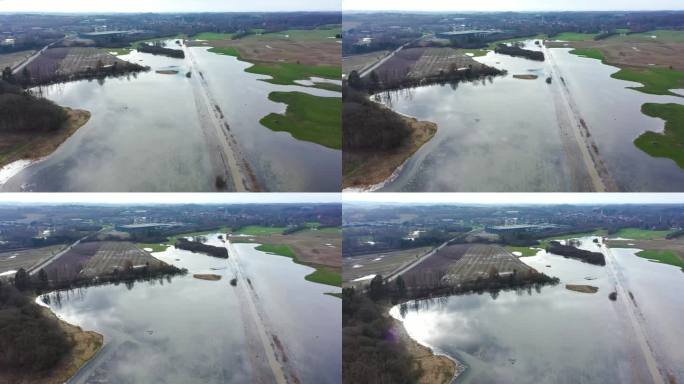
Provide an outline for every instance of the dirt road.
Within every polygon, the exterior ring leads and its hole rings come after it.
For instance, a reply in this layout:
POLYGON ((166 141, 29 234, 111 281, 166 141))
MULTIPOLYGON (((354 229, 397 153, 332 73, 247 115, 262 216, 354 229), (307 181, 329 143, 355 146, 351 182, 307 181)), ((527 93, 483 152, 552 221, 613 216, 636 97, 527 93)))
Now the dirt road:
POLYGON ((562 142, 573 185, 577 191, 594 191, 599 192, 616 191, 618 188, 600 157, 597 147, 589 132, 589 128, 580 113, 560 68, 555 61, 552 49, 544 47, 544 52, 551 70, 552 83, 550 85, 562 142))
POLYGON ((184 46, 184 50, 191 74, 190 80, 192 85, 199 120, 209 149, 212 166, 217 177, 216 188, 220 190, 226 190, 240 192, 257 190, 256 182, 235 138, 230 132, 230 128, 218 104, 212 95, 208 84, 203 75, 191 50, 184 46))
POLYGON ((650 344, 647 332, 645 328, 644 319, 643 315, 637 306, 629 291, 623 286, 622 282, 623 278, 622 274, 616 266, 615 258, 610 248, 605 246, 600 247, 606 259, 606 265, 611 274, 614 281, 615 289, 618 295, 617 300, 623 305, 625 310, 628 315, 629 322, 633 328, 636 339, 645 360, 650 375, 654 384, 665 384, 665 381, 658 366, 655 354, 650 344))

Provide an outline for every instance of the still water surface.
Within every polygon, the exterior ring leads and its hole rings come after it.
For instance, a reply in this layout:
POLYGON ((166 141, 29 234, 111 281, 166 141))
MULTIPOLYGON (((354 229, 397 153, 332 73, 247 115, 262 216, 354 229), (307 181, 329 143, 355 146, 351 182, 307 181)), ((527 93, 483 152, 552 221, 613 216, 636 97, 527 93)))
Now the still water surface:
POLYGON ((341 175, 341 152, 312 143, 296 140, 285 132, 274 132, 260 124, 259 120, 270 113, 285 113, 286 105, 268 100, 268 93, 275 91, 298 91, 326 97, 340 97, 340 93, 301 86, 281 86, 259 81, 270 77, 243 72, 251 64, 239 61, 233 57, 210 53, 206 47, 186 48, 186 59, 152 55, 135 51, 119 58, 151 67, 151 71, 120 78, 109 78, 102 80, 85 80, 43 87, 43 95, 61 105, 91 111, 91 120, 51 155, 20 172, 4 185, 4 190, 57 191, 213 191, 216 173, 213 169, 202 127, 201 114, 216 106, 220 108, 261 189, 272 191, 339 191, 341 175), (205 106, 197 104, 198 92, 206 92, 195 79, 189 79, 184 75, 191 70, 202 73, 209 85, 209 100, 215 105, 205 106), (158 74, 155 70, 177 70, 178 74, 158 74))
MULTIPOLYGON (((237 274, 232 260, 220 259, 171 247, 164 252, 153 254, 160 259, 189 270, 188 276, 137 283, 130 288, 123 284, 94 287, 61 293, 59 304, 55 293, 50 295, 51 308, 60 317, 87 330, 95 330, 105 336, 105 347, 71 382, 78 383, 106 377, 109 382, 226 383, 253 382, 257 376, 256 368, 250 361, 249 344, 256 342, 247 338, 255 325, 243 318, 240 297, 236 288, 228 283, 237 274), (217 274, 223 277, 218 281, 209 281, 192 278, 195 273, 217 274)), ((336 288, 309 282, 303 278, 314 269, 293 263, 291 259, 267 254, 256 250, 254 244, 235 244, 239 266, 256 293, 256 303, 262 312, 267 326, 279 338, 287 352, 290 364, 302 382, 339 383, 341 379, 341 300, 322 293, 338 291, 336 288)), ((210 235, 207 242, 216 245, 221 244, 216 235, 210 235)), ((249 283, 241 278, 237 285, 249 283)))
MULTIPOLYGON (((474 294, 408 303, 404 308, 394 307, 390 313, 402 320, 409 334, 418 341, 465 363, 469 369, 456 381, 460 383, 651 383, 643 353, 635 340, 633 325, 628 320, 625 305, 619 301, 630 299, 619 296, 615 302, 609 300, 608 294, 615 290, 616 278, 607 267, 596 266, 539 251, 537 256, 520 259, 544 273, 561 278, 558 286, 493 294, 474 294), (567 290, 564 284, 587 284, 600 288, 597 294, 586 294, 567 290)), ((626 289, 632 292, 638 305, 638 313, 659 367, 681 381, 684 377, 684 354, 678 343, 684 336, 680 321, 684 313, 684 298, 678 294, 684 287, 684 277, 678 268, 652 262, 634 255, 637 250, 612 249, 612 261, 618 272, 617 277, 626 289)), ((596 250, 591 238, 583 238, 581 247, 596 250)))
MULTIPOLYGON (((575 116, 585 121, 602 159, 619 189, 627 191, 676 191, 684 189, 684 172, 671 160, 651 157, 634 146, 633 141, 646 130, 663 131, 663 121, 643 115, 640 110, 642 104, 648 102, 665 103, 669 102, 682 103, 681 98, 646 94, 625 88, 639 84, 610 78, 618 69, 593 60, 570 54, 568 48, 545 49, 549 61, 539 62, 490 52, 485 56, 475 58, 478 62, 509 71, 507 75, 486 80, 449 85, 433 85, 379 95, 381 101, 400 113, 437 123, 438 130, 434 138, 426 144, 407 162, 397 178, 382 190, 389 191, 563 191, 587 190, 585 186, 572 180, 569 160, 563 146, 559 117, 568 107, 557 103, 563 78, 576 108, 575 116), (516 75, 529 74, 539 76, 534 81, 512 78, 516 75), (553 76, 553 84, 546 84, 545 78, 553 76)), ((526 41, 525 48, 540 50, 532 41, 526 41)))

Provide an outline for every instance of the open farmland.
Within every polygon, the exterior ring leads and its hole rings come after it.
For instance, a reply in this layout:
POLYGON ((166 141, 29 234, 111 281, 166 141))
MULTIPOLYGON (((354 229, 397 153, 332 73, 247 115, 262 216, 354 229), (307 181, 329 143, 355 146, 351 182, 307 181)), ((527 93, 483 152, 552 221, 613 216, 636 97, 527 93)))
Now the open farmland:
POLYGON ((37 248, 8 252, 0 253, 0 273, 11 271, 15 271, 21 268, 27 269, 42 262, 63 249, 66 246, 62 244, 45 247, 37 248))
POLYGON ((125 242, 102 241, 104 242, 89 242, 81 243, 73 247, 65 254, 45 268, 51 280, 61 281, 71 279, 81 274, 90 277, 113 272, 114 268, 122 269, 128 264, 135 266, 148 264, 153 265, 160 265, 164 263, 137 247, 133 243, 125 242))
MULTIPOLYGON (((419 258, 431 249, 431 247, 419 247, 410 249, 379 253, 368 254, 351 257, 347 257, 343 259, 343 280, 346 285, 355 285, 354 280, 366 276, 375 275, 379 274, 383 276, 387 276, 398 269, 419 258)), ((365 280, 356 283, 367 283, 371 280, 365 280)))
POLYGON ((592 40, 568 42, 545 42, 548 47, 574 48, 583 50, 592 49, 599 50, 604 61, 608 64, 626 68, 648 68, 652 67, 665 68, 671 68, 684 72, 684 31, 655 31, 640 34, 624 35, 615 36, 610 38, 596 41, 592 40))
POLYGON ((482 65, 469 56, 465 55, 462 51, 448 47, 446 48, 428 48, 424 50, 422 54, 415 63, 411 66, 410 71, 407 76, 410 78, 419 79, 438 75, 442 72, 447 72, 453 69, 464 69, 470 66, 475 67, 481 67, 482 65))
POLYGON ((278 233, 248 236, 235 236, 229 237, 230 241, 238 243, 243 242, 277 245, 286 245, 292 249, 300 261, 304 263, 329 267, 339 271, 341 268, 341 262, 340 258, 341 250, 341 236, 340 232, 312 230, 306 230, 287 235, 278 233))
POLYGON ((95 276, 112 272, 114 269, 123 270, 128 263, 134 267, 148 264, 151 266, 164 264, 163 262, 153 257, 147 252, 140 249, 130 242, 116 242, 107 241, 99 242, 100 246, 96 253, 84 264, 81 273, 87 276, 95 276))
POLYGON ((291 30, 275 33, 251 35, 238 39, 227 38, 209 41, 187 40, 188 46, 208 46, 218 48, 231 48, 236 51, 242 59, 255 62, 286 63, 294 63, 315 66, 320 65, 339 66, 341 51, 341 45, 335 36, 340 33, 339 27, 329 29, 299 30, 291 30))
POLYGON ((479 278, 486 278, 493 272, 503 275, 528 271, 533 269, 519 260, 507 250, 497 245, 473 244, 457 244, 446 247, 403 275, 408 287, 419 287, 441 285, 448 285, 455 286, 467 281, 473 281, 479 278))
POLYGON ((417 287, 429 285, 432 286, 439 284, 449 268, 462 258, 473 244, 456 244, 447 246, 427 258, 413 268, 409 270, 402 275, 404 280, 409 287, 417 287))
POLYGON ((32 55, 36 51, 32 50, 27 50, 25 51, 21 51, 3 54, 0 54, 0 70, 8 67, 13 68, 19 64, 32 55))
POLYGON ((74 78, 92 71, 93 73, 97 70, 108 70, 117 69, 116 73, 120 73, 124 72, 128 69, 133 70, 139 70, 142 68, 135 64, 122 60, 111 54, 99 48, 85 47, 58 47, 48 49, 28 64, 25 68, 28 72, 33 83, 47 83, 58 80, 74 78), (116 64, 115 68, 112 67, 116 64))
POLYGON ((522 262, 508 251, 502 247, 493 245, 474 245, 466 251, 464 255, 459 261, 448 268, 447 274, 444 277, 445 282, 451 285, 455 285, 465 282, 487 277, 492 273, 497 273, 501 275, 524 272, 534 270, 526 264, 522 262))
POLYGON ((377 62, 387 55, 390 51, 385 50, 368 53, 355 55, 346 56, 342 57, 342 66, 343 72, 346 76, 353 71, 361 72, 377 62))

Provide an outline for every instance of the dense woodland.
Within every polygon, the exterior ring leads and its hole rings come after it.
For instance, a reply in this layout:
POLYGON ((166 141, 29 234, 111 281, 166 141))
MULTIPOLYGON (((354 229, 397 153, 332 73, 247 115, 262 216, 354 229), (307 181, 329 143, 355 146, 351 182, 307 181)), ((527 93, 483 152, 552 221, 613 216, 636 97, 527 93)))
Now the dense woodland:
POLYGON ((545 61, 544 53, 540 51, 528 50, 514 44, 512 45, 500 44, 495 48, 495 52, 516 57, 523 57, 531 60, 540 61, 545 61))
POLYGON ((547 252, 563 256, 567 258, 573 258, 592 264, 604 266, 606 264, 604 255, 599 252, 594 252, 581 249, 568 245, 563 245, 556 241, 551 241, 546 250, 547 252))
POLYGON ((373 300, 365 293, 356 291, 352 288, 344 288, 343 293, 342 304, 343 348, 342 361, 343 383, 387 383, 406 384, 417 383, 421 373, 419 369, 414 363, 406 347, 397 337, 392 328, 397 325, 386 312, 386 305, 382 303, 380 298, 373 300))
POLYGON ((60 328, 58 321, 54 318, 48 318, 41 313, 42 309, 28 296, 10 284, 0 281, 0 371, 9 372, 33 371, 38 372, 49 370, 64 356, 71 350, 72 346, 70 339, 60 328))
POLYGON ((401 146, 411 133, 410 129, 400 115, 370 100, 367 93, 350 88, 346 86, 343 93, 343 108, 342 112, 343 134, 342 151, 375 151, 389 150, 401 146))
POLYGON ((167 56, 175 58, 181 58, 181 59, 185 57, 183 50, 167 48, 158 43, 154 44, 141 43, 138 47, 137 50, 141 52, 148 53, 156 55, 160 55, 167 56))
POLYGON ((65 110, 51 101, 43 98, 37 97, 17 86, 7 81, 12 78, 6 69, 3 73, 3 78, 0 82, 0 132, 15 132, 19 133, 46 132, 54 131, 60 129, 65 123, 68 117, 65 110))
POLYGON ((227 259, 229 256, 227 249, 224 247, 219 247, 206 244, 202 243, 198 241, 194 241, 188 240, 184 238, 179 238, 177 242, 175 243, 175 247, 181 249, 190 251, 194 253, 203 253, 214 257, 227 259))

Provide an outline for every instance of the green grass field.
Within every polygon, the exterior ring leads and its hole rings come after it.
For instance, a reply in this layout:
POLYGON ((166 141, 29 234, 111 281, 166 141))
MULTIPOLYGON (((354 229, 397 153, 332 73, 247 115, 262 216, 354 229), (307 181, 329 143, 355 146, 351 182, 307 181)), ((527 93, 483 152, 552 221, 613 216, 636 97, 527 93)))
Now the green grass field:
POLYGON ((223 33, 207 32, 203 32, 192 36, 193 41, 194 40, 205 40, 209 41, 222 40, 228 40, 232 39, 233 35, 232 33, 223 33))
POLYGON ((684 31, 674 30, 655 30, 651 31, 620 36, 612 37, 618 39, 630 40, 641 39, 649 41, 660 42, 684 42, 684 31), (655 38, 651 37, 655 35, 655 38))
POLYGON ((272 113, 261 119, 260 123, 272 130, 289 132, 295 139, 313 142, 334 149, 341 149, 341 112, 342 102, 340 97, 320 97, 298 92, 273 92, 268 95, 270 100, 287 104, 285 115, 272 113))
POLYGON ((267 64, 259 63, 247 68, 246 72, 271 76, 273 78, 262 80, 273 84, 286 85, 296 85, 295 81, 308 79, 311 77, 318 77, 332 79, 341 79, 342 73, 341 66, 314 66, 292 63, 272 63, 267 64))
POLYGON ((584 57, 595 59, 602 61, 606 58, 604 57, 603 53, 598 49, 594 48, 578 48, 570 51, 571 54, 573 54, 584 57))
POLYGON ((240 54, 238 50, 236 48, 232 47, 213 47, 208 50, 208 52, 237 57, 239 60, 240 58, 240 54))
POLYGON ((327 40, 333 38, 341 33, 341 26, 330 26, 326 28, 321 27, 321 28, 309 30, 288 30, 272 33, 268 33, 260 35, 249 36, 248 38, 271 39, 278 38, 283 39, 290 39, 298 41, 316 41, 327 40))
POLYGON ((523 247, 506 245, 505 248, 510 252, 520 252, 521 254, 522 255, 517 257, 535 256, 538 250, 534 249, 530 249, 530 247, 523 247))
MULTIPOLYGON (((330 270, 325 267, 315 266, 316 270, 304 278, 308 281, 340 287, 342 283, 342 278, 341 274, 330 270)), ((299 261, 292 249, 286 245, 281 245, 263 244, 256 247, 256 249, 263 252, 277 255, 292 258, 295 263, 303 265, 308 265, 299 261)))
POLYGON ((637 253, 636 255, 640 257, 646 258, 651 260, 655 260, 658 262, 684 268, 684 262, 677 254, 672 251, 666 250, 645 250, 637 253))
POLYGON ((144 250, 146 248, 150 248, 153 250, 150 252, 162 252, 166 250, 170 245, 171 244, 150 243, 136 243, 137 247, 144 250))
POLYGON ((666 230, 647 230, 636 228, 622 228, 609 237, 617 237, 638 240, 661 239, 672 231, 666 230))
POLYGON ((670 92, 670 89, 677 89, 684 88, 684 72, 662 68, 650 68, 637 70, 631 69, 623 69, 611 75, 611 77, 622 80, 637 82, 644 86, 638 87, 629 87, 633 89, 649 94, 662 95, 666 95, 682 97, 683 96, 670 92))
POLYGON ((637 147, 651 156, 658 157, 668 158, 676 162, 679 167, 684 169, 684 105, 672 103, 664 104, 647 103, 642 106, 642 113, 648 116, 659 118, 665 120, 665 127, 664 132, 660 133, 649 131, 644 133, 633 142, 637 147))
POLYGON ((247 226, 242 228, 241 228, 234 233, 237 234, 241 234, 254 236, 269 235, 276 234, 280 234, 287 228, 283 227, 275 227, 253 226, 247 226))
POLYGON ((593 33, 582 33, 568 32, 564 32, 557 35, 552 38, 553 40, 568 41, 582 41, 593 40, 597 34, 593 33))
POLYGON ((468 53, 472 54, 472 57, 478 57, 485 56, 488 52, 488 50, 486 49, 459 49, 459 52, 461 52, 465 54, 468 53))

